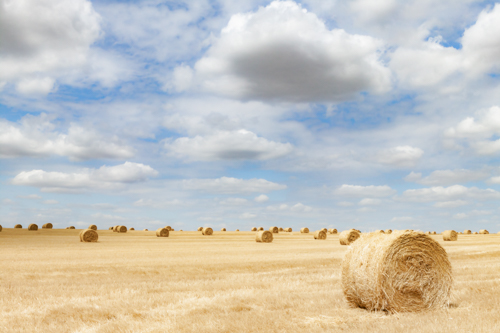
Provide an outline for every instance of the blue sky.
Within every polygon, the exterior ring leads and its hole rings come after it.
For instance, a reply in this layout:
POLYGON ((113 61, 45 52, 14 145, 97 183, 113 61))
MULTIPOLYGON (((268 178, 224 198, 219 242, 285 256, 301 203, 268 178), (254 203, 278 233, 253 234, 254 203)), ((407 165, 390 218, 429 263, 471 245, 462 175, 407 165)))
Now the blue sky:
POLYGON ((121 224, 140 229, 170 225, 177 229, 192 230, 200 226, 245 230, 255 226, 301 227, 373 230, 382 228, 431 230, 500 229, 498 202, 500 198, 500 5, 490 1, 458 0, 423 1, 369 0, 333 1, 174 1, 0 0, 0 210, 2 226, 52 222, 56 227, 97 225, 101 228, 121 224))

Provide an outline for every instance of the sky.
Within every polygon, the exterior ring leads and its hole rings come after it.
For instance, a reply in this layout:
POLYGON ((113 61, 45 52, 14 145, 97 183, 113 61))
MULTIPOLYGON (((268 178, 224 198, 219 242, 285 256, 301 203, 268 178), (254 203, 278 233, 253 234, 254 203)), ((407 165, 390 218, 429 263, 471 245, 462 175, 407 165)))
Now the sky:
POLYGON ((246 230, 252 227, 331 228, 370 231, 378 229, 459 230, 500 229, 500 3, 475 0, 389 0, 219 1, 0 0, 0 225, 5 226, 52 223, 55 228, 118 225, 151 230, 168 225, 177 230, 194 230, 201 226, 246 230))

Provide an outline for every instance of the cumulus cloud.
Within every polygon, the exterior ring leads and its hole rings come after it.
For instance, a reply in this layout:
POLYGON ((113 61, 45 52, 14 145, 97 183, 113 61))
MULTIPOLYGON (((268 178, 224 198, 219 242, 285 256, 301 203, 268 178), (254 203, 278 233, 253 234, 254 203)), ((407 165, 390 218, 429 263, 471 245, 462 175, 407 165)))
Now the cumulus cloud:
POLYGON ((360 200, 358 204, 359 205, 363 206, 367 206, 380 205, 382 202, 382 200, 378 199, 369 198, 365 198, 361 200, 360 200))
POLYGON ((393 217, 390 222, 410 222, 414 220, 414 218, 413 217, 405 216, 401 216, 397 217, 393 217))
POLYGON ((456 170, 438 170, 434 171, 428 176, 422 178, 422 173, 417 173, 411 172, 404 180, 414 182, 424 185, 431 186, 436 186, 440 185, 443 186, 455 184, 460 183, 464 183, 476 181, 480 181, 485 179, 489 177, 489 172, 482 170, 480 170, 454 169, 456 170))
POLYGON ((196 63, 195 69, 202 80, 205 89, 237 98, 264 100, 279 100, 299 102, 324 101, 338 101, 351 98, 360 91, 367 91, 378 93, 387 91, 390 87, 390 72, 379 60, 379 54, 383 46, 380 41, 368 36, 350 34, 341 29, 328 30, 322 21, 314 14, 308 12, 293 1, 274 1, 266 7, 260 7, 256 12, 233 15, 228 24, 221 32, 220 38, 213 43, 206 56, 196 63))
POLYGON ((103 166, 98 169, 85 169, 75 173, 49 172, 42 170, 22 171, 12 179, 12 184, 17 185, 31 186, 40 188, 44 192, 80 192, 84 190, 95 189, 114 189, 119 188, 128 183, 142 182, 151 177, 157 176, 158 172, 149 166, 138 163, 127 162, 113 167, 103 166))
POLYGON ((269 200, 269 197, 266 195, 262 194, 254 198, 254 201, 259 202, 265 202, 269 200))
POLYGON ((417 163, 424 153, 422 149, 414 147, 408 146, 398 146, 393 148, 381 151, 377 157, 378 162, 398 167, 409 167, 413 166, 417 163))
POLYGON ((421 202, 444 201, 453 201, 457 200, 470 199, 479 201, 500 199, 500 193, 492 189, 480 189, 476 187, 467 187, 460 185, 452 185, 454 186, 444 187, 440 186, 420 189, 412 189, 404 191, 399 199, 410 202, 421 202))
POLYGON ((341 196, 358 197, 385 197, 394 195, 397 191, 386 185, 380 186, 376 186, 372 185, 368 186, 350 185, 344 184, 338 188, 335 192, 336 194, 341 196))
POLYGON ((243 198, 227 198, 227 199, 220 201, 219 204, 229 206, 239 206, 244 205, 248 203, 248 200, 243 198))
POLYGON ((289 143, 282 143, 271 141, 258 136, 254 133, 243 129, 235 131, 220 131, 211 135, 203 136, 197 136, 193 138, 182 137, 173 141, 165 141, 164 147, 173 155, 193 161, 228 160, 265 160, 282 157, 290 153, 294 147, 289 143))
POLYGON ((238 217, 241 219, 252 219, 256 217, 257 215, 252 213, 246 212, 242 214, 238 217))
POLYGON ((228 194, 242 194, 256 192, 267 193, 273 191, 286 189, 288 186, 279 184, 263 179, 248 179, 248 180, 229 177, 223 177, 215 179, 195 179, 183 180, 182 183, 183 187, 188 190, 198 190, 215 193, 228 194))
POLYGON ((141 198, 133 203, 134 206, 139 207, 148 207, 161 209, 171 207, 179 206, 183 203, 180 200, 176 199, 172 200, 160 201, 149 199, 145 199, 141 198))
POLYGON ((448 201, 440 202, 436 202, 433 206, 437 208, 454 208, 466 205, 469 203, 463 200, 455 200, 453 201, 448 201))
POLYGON ((304 213, 312 211, 314 209, 310 206, 308 206, 301 203, 298 203, 290 207, 288 204, 283 204, 272 206, 268 206, 266 209, 269 211, 280 211, 295 212, 304 213))

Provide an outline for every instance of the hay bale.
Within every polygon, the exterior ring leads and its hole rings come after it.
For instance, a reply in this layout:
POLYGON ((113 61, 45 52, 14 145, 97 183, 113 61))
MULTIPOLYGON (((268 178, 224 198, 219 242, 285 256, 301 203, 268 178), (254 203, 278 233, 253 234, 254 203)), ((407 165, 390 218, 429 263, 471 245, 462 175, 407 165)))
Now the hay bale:
POLYGON ((472 234, 471 230, 465 229, 467 230, 464 230, 463 234, 472 234))
POLYGON ((208 236, 213 234, 213 229, 208 227, 204 228, 202 230, 202 235, 208 235, 208 236))
POLYGON ((257 229, 258 228, 254 227, 250 230, 253 231, 257 231, 257 229))
POLYGON ((22 229, 22 225, 21 224, 17 224, 13 227, 15 228, 19 228, 22 229))
POLYGON ((315 231, 314 235, 314 239, 322 240, 326 240, 327 236, 327 232, 323 229, 315 231))
POLYGON ((113 228, 113 232, 118 232, 118 228, 121 227, 119 225, 115 225, 113 228))
POLYGON ((279 233, 279 231, 278 227, 270 227, 269 231, 271 231, 273 233, 279 233))
POLYGON ((292 232, 292 228, 286 228, 286 232, 292 232))
POLYGON ((51 229, 53 228, 53 224, 51 223, 46 223, 42 225, 42 229, 51 229))
POLYGON ((344 231, 339 234, 339 240, 341 245, 349 245, 353 242, 357 240, 360 236, 361 235, 357 230, 353 229, 349 229, 344 231))
POLYGON ((322 228, 321 230, 325 231, 326 234, 328 232, 327 228, 322 228))
POLYGON ((386 229, 385 232, 387 234, 391 234, 392 232, 392 230, 390 229, 386 229))
POLYGON ((148 229, 143 229, 143 231, 148 231, 148 229))
POLYGON ((117 231, 119 233, 126 233, 127 231, 127 227, 125 226, 118 226, 117 231))
POLYGON ((262 227, 260 227, 256 230, 258 231, 262 231, 265 229, 262 227))
POLYGON ((36 224, 29 224, 28 229, 30 231, 37 231, 38 229, 38 225, 36 224))
POLYGON ((269 243, 271 243, 273 240, 273 234, 271 231, 267 230, 263 231, 261 231, 257 233, 256 238, 256 242, 269 243))
POLYGON ((309 229, 307 228, 301 228, 300 231, 300 233, 309 233, 309 229))
POLYGON ((159 237, 169 237, 169 230, 167 228, 163 227, 164 228, 160 228, 156 230, 156 236, 159 237))
POLYGON ((351 306, 364 308, 371 311, 387 311, 391 313, 404 312, 415 312, 438 308, 444 308, 449 304, 451 289, 453 283, 452 268, 446 252, 441 245, 430 237, 420 232, 395 232, 390 235, 382 235, 378 233, 371 233, 361 236, 348 250, 342 262, 342 283, 343 291, 347 301, 351 306))
POLYGON ((174 231, 174 228, 171 228, 170 231, 174 231))
POLYGON ((97 226, 93 224, 89 226, 88 229, 97 230, 97 226))
POLYGON ((82 230, 79 235, 80 239, 80 242, 97 242, 98 238, 98 234, 96 230, 92 229, 89 228, 89 229, 82 230))
POLYGON ((238 232, 241 230, 237 229, 234 231, 238 232))
POLYGON ((478 232, 473 232, 473 234, 478 234, 478 232))
POLYGON ((279 232, 283 232, 284 230, 284 229, 280 227, 279 230, 279 232))
POLYGON ((75 227, 74 226, 70 226, 65 229, 75 229, 75 227))
POLYGON ((226 230, 226 228, 220 228, 222 229, 220 230, 225 232, 226 230))
POLYGON ((130 231, 135 231, 135 227, 134 229, 133 227, 128 230, 130 231))
POLYGON ((109 227, 108 230, 113 230, 113 227, 109 227))
POLYGON ((198 227, 197 231, 202 231, 203 227, 198 227))
POLYGON ((427 235, 431 235, 431 233, 432 232, 428 231, 424 233, 427 235))
POLYGON ((166 227, 169 231, 173 231, 172 230, 171 226, 166 226, 165 229, 166 227))
POLYGON ((479 234, 490 234, 488 233, 490 232, 485 229, 481 229, 479 232, 479 234))
POLYGON ((384 230, 377 230, 374 232, 379 233, 385 234, 384 230))
POLYGON ((443 240, 446 241, 457 241, 458 237, 458 233, 456 231, 452 230, 447 230, 442 233, 443 235, 443 240))
POLYGON ((3 229, 3 228, 0 224, 0 233, 3 229))
POLYGON ((329 229, 328 228, 328 232, 331 234, 337 234, 338 233, 337 229, 333 228, 329 229))

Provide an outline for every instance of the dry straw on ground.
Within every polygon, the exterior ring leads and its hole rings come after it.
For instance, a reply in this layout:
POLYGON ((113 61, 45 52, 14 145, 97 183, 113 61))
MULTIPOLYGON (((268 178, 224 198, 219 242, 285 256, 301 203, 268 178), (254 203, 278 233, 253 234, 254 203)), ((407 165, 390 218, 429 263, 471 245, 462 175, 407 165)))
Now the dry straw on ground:
POLYGON ((257 229, 258 228, 254 227, 250 230, 253 231, 257 231, 257 229))
POLYGON ((98 238, 98 234, 96 230, 92 229, 84 229, 86 230, 82 230, 79 235, 80 239, 80 242, 97 242, 98 238))
POLYGON ((42 225, 42 229, 51 229, 53 228, 53 224, 51 223, 46 223, 42 225))
POLYGON ((357 230, 353 229, 349 229, 351 230, 346 230, 340 233, 339 236, 339 240, 341 245, 349 245, 360 237, 360 233, 357 230))
POLYGON ((414 312, 444 307, 449 304, 451 288, 453 282, 452 269, 446 252, 440 244, 421 232, 408 231, 384 235, 377 233, 371 233, 364 235, 349 248, 342 262, 342 286, 345 297, 351 306, 365 308, 369 310, 384 310, 391 313, 404 312, 414 312))
POLYGON ((273 234, 271 231, 267 230, 263 231, 261 231, 257 233, 256 238, 256 242, 269 243, 271 243, 273 240, 273 234))
POLYGON ((464 230, 463 234, 472 234, 472 231, 470 230, 464 230))
POLYGON ((89 226, 88 229, 97 230, 97 226, 93 224, 89 226))
POLYGON ((13 227, 16 228, 21 228, 22 230, 22 225, 21 224, 17 224, 13 227))
POLYGON ((337 234, 338 233, 337 229, 333 228, 332 228, 327 231, 331 234, 337 234))
POLYGON ((203 227, 198 227, 197 231, 202 231, 203 227))
POLYGON ((458 237, 458 233, 456 231, 452 230, 447 230, 442 233, 443 235, 443 240, 446 241, 457 241, 458 237))
POLYGON ((279 231, 278 227, 270 227, 269 231, 271 231, 273 233, 279 233, 279 231))
POLYGON ((301 228, 300 231, 302 233, 309 233, 309 229, 307 228, 301 228))
POLYGON ((314 239, 322 240, 326 240, 327 236, 327 232, 323 229, 315 231, 314 235, 314 239))
POLYGON ((160 228, 156 230, 156 236, 159 237, 169 237, 169 230, 166 228, 160 228))
POLYGON ((202 230, 202 234, 205 235, 212 235, 213 233, 213 229, 209 227, 204 228, 202 230))
POLYGON ((392 230, 390 229, 386 229, 385 232, 387 234, 391 234, 392 232, 392 230))
POLYGON ((28 230, 33 231, 37 231, 38 229, 38 225, 36 224, 31 224, 28 226, 28 230))
POLYGON ((481 229, 479 232, 479 234, 489 234, 489 231, 484 229, 481 229))

